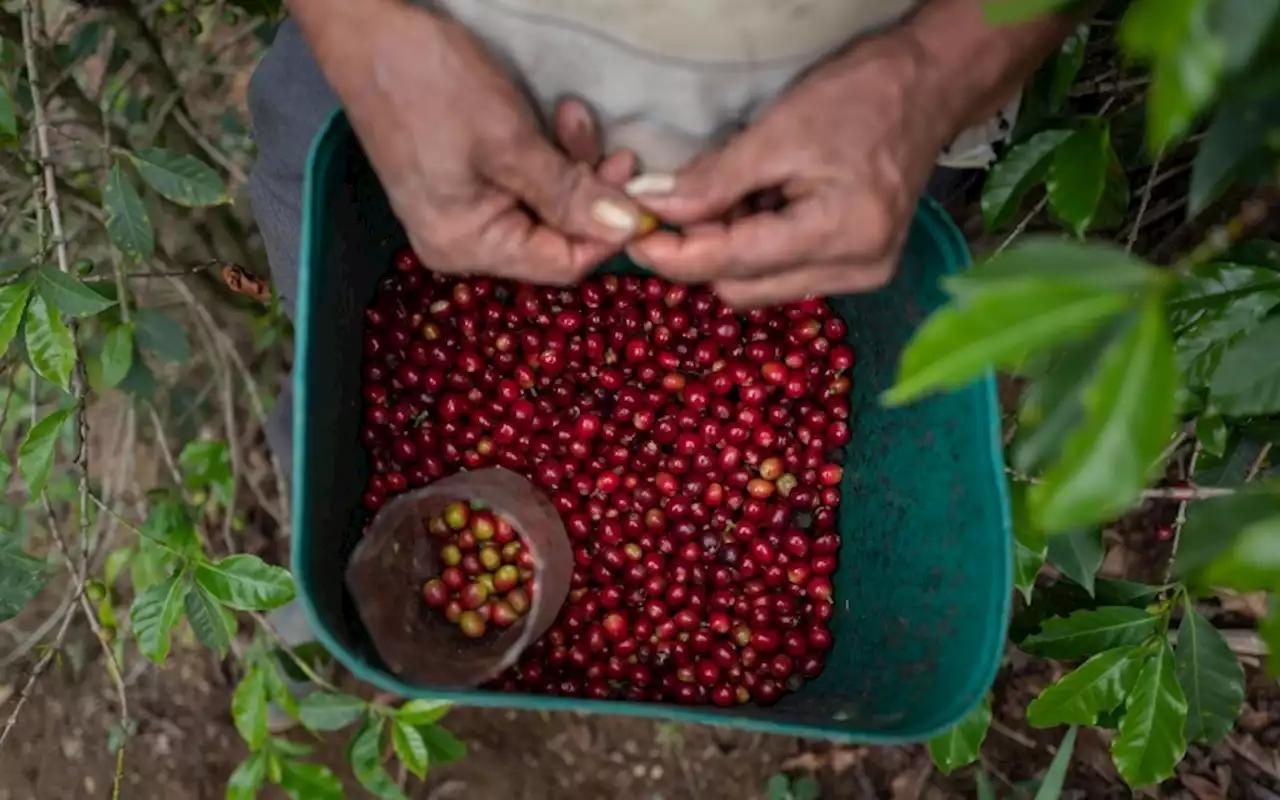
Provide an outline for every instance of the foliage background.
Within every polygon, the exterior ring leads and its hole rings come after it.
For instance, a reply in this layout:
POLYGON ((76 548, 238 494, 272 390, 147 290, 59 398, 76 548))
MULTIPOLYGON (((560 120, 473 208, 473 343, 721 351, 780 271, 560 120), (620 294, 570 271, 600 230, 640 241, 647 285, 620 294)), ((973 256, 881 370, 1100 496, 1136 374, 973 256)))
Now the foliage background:
MULTIPOLYGON (((1013 143, 994 170, 951 204, 980 253, 994 256, 948 287, 956 301, 929 321, 906 354, 891 403, 964 382, 990 366, 1004 371, 1019 601, 1005 666, 990 699, 962 724, 925 746, 875 751, 628 720, 455 711, 439 726, 443 708, 373 696, 344 680, 313 649, 288 647, 262 614, 292 597, 292 581, 281 567, 289 531, 284 479, 260 432, 289 358, 290 331, 273 302, 243 189, 252 153, 243 101, 249 73, 281 17, 272 0, 61 3, 0 1, 0 481, 0 776, 0 796, 251 796, 268 784, 294 796, 544 796, 572 787, 618 797, 952 796, 1127 796, 1127 785, 1200 798, 1280 791, 1280 695, 1264 661, 1280 647, 1280 618, 1270 611, 1280 580, 1280 501, 1270 483, 1280 401, 1280 213, 1280 0, 1121 0, 1105 3, 1028 86, 1013 143)), ((1063 0, 990 0, 991 18, 1008 21, 1078 4, 1063 0)))

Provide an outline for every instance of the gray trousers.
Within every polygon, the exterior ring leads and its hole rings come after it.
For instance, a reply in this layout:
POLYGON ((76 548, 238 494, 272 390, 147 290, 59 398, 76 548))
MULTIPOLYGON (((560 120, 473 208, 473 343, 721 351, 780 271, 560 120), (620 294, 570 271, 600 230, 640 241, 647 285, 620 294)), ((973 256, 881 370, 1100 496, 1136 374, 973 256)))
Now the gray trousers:
MULTIPOLYGON (((254 73, 249 89, 249 107, 259 156, 250 177, 249 192, 253 211, 266 245, 273 283, 288 316, 294 318, 297 290, 302 211, 302 192, 305 165, 312 140, 339 103, 292 20, 286 20, 278 29, 276 39, 254 73)), ((267 440, 291 476, 292 391, 286 386, 266 430, 267 440)), ((931 196, 944 201, 964 183, 970 172, 939 168, 932 177, 928 191, 931 196)))

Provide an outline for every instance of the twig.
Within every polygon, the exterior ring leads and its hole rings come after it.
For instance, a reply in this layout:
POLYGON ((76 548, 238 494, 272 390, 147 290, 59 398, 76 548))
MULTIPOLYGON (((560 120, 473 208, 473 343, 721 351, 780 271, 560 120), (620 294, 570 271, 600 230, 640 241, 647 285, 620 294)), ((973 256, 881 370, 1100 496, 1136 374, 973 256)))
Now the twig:
POLYGON ((176 486, 181 487, 183 483, 183 479, 172 450, 169 444, 165 433, 163 424, 153 403, 146 403, 149 414, 164 461, 176 486))
MULTIPOLYGON (((50 152, 48 129, 40 83, 35 44, 42 32, 41 18, 34 0, 24 0, 20 14, 21 37, 35 124, 35 149, 40 163, 43 182, 42 202, 39 206, 40 226, 38 234, 43 246, 44 229, 43 218, 47 211, 53 235, 53 243, 59 269, 68 275, 71 269, 58 194, 58 182, 50 152)), ((73 561, 58 533, 56 519, 46 497, 45 502, 52 523, 51 531, 64 551, 74 577, 76 597, 83 601, 83 590, 88 568, 89 547, 88 524, 88 427, 86 419, 84 367, 78 340, 78 326, 73 319, 68 326, 72 334, 75 360, 71 383, 76 405, 76 439, 73 463, 78 479, 79 516, 77 521, 80 545, 78 562, 73 561)), ((12 728, 35 683, 51 661, 53 655, 61 646, 74 611, 68 609, 61 628, 49 653, 37 664, 0 736, 0 747, 12 728)), ((115 791, 118 798, 119 784, 117 780, 115 791)), ((90 624, 98 623, 95 617, 90 624)))
POLYGON ((341 692, 337 687, 318 673, 314 669, 295 653, 292 647, 288 645, 263 614, 256 612, 251 612, 250 616, 269 636, 311 682, 330 692, 341 692))
POLYGON ((1159 162, 1157 158, 1152 165, 1146 182, 1144 186, 1138 211, 1130 230, 1126 244, 1126 252, 1132 252, 1135 245, 1151 200, 1154 184, 1159 170, 1159 162))
POLYGON ((1019 237, 1023 234, 1032 221, 1044 210, 1048 203, 1048 197, 1046 194, 1037 204, 1021 221, 1009 235, 995 250, 995 255, 999 255, 1019 237))
POLYGON ((2 748, 10 732, 14 729, 23 708, 33 691, 36 684, 47 670, 61 649, 71 622, 75 615, 74 607, 68 607, 62 618, 60 627, 53 641, 48 649, 32 670, 18 697, 15 705, 5 723, 4 728, 0 730, 0 748, 2 748))
POLYGON ((173 111, 172 116, 191 138, 210 158, 227 172, 234 184, 243 185, 247 183, 248 179, 242 168, 229 158, 202 133, 183 110, 179 108, 173 111))
POLYGON ((1267 442, 1261 447, 1257 456, 1251 465, 1244 479, 1246 483, 1250 482, 1255 479, 1263 467, 1272 449, 1272 442, 1267 442))
MULTIPOLYGON (((41 494, 51 534, 68 567, 76 577, 75 594, 82 612, 102 650, 109 675, 116 690, 119 707, 119 722, 122 731, 126 730, 129 718, 127 692, 123 678, 121 666, 116 659, 114 651, 103 630, 96 613, 82 589, 87 578, 87 562, 82 558, 78 565, 73 559, 71 552, 60 531, 57 518, 47 493, 41 494)), ((117 752, 116 769, 114 774, 112 800, 119 800, 120 788, 123 779, 124 749, 123 742, 117 752)))
MULTIPOLYGON (((245 364, 234 344, 222 329, 218 327, 207 309, 198 300, 187 285, 170 278, 170 283, 194 311, 210 335, 222 350, 249 390, 250 405, 260 425, 267 426, 267 418, 259 385, 245 364)), ((289 499, 289 486, 277 455, 268 448, 268 456, 277 485, 279 512, 275 521, 281 526, 282 538, 288 538, 291 529, 289 499)), ((264 509, 269 508, 264 502, 264 509)))
POLYGON ((1031 750, 1039 749, 1037 743, 1020 732, 1005 725, 997 719, 992 718, 990 728, 1005 737, 1031 750))
MULTIPOLYGON (((1168 584, 1172 581, 1176 558, 1179 549, 1181 532, 1186 521, 1188 500, 1184 499, 1179 502, 1177 514, 1173 527, 1171 549, 1165 573, 1164 581, 1168 584)), ((1184 476, 1188 477, 1194 475, 1196 464, 1203 450, 1203 445, 1198 440, 1188 460, 1184 476)))
POLYGON ((64 597, 60 602, 57 611, 49 616, 20 644, 0 659, 0 670, 20 660, 43 640, 46 635, 59 623, 75 601, 75 585, 69 585, 64 597))

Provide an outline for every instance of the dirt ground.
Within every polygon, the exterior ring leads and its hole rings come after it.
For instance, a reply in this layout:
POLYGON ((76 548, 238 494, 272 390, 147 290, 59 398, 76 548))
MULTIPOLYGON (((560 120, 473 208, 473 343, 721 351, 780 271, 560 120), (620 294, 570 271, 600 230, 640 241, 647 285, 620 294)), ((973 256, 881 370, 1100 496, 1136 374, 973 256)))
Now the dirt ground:
MULTIPOLYGON (((942 798, 975 796, 972 768, 947 777, 934 772, 924 747, 864 748, 705 727, 586 715, 455 709, 445 725, 469 745, 468 759, 432 770, 425 785, 410 777, 404 784, 409 797, 436 800, 548 800, 567 796, 622 800, 748 800, 763 797, 767 778, 779 772, 817 777, 825 798, 942 798)), ((162 669, 140 664, 127 677, 134 730, 127 740, 122 797, 132 800, 210 800, 223 797, 226 778, 247 753, 229 718, 232 677, 207 649, 186 646, 162 669)), ((14 738, 0 753, 0 800, 40 800, 108 797, 115 764, 114 696, 89 630, 73 630, 63 656, 33 693, 14 738)), ((1194 747, 1176 778, 1146 796, 1214 800, 1218 798, 1280 799, 1280 692, 1275 683, 1251 668, 1249 699, 1236 732, 1212 751, 1194 747)), ((1001 797, 1014 797, 1017 783, 1037 777, 1048 766, 1061 730, 1035 731, 1022 722, 1027 701, 1054 677, 1052 663, 1028 659, 1011 649, 995 687, 995 721, 983 749, 983 763, 1001 797)), ((1068 798, 1129 797, 1111 766, 1103 734, 1087 730, 1080 740, 1066 785, 1068 798)), ((348 782, 348 797, 366 797, 343 766, 344 735, 334 734, 317 741, 317 756, 348 782)), ((30 662, 0 671, 0 700, 20 686, 30 662)), ((292 738, 306 742, 307 734, 296 730, 292 738)))

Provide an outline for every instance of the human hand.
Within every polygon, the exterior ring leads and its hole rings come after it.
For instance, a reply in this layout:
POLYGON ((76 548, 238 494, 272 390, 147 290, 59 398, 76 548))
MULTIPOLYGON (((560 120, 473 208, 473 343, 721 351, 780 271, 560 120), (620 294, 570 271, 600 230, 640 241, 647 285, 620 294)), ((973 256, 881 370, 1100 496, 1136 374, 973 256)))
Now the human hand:
POLYGON ((891 280, 917 203, 939 152, 952 133, 940 82, 927 72, 923 58, 901 38, 870 40, 811 73, 724 148, 704 155, 666 183, 649 175, 636 180, 644 190, 637 199, 665 221, 684 226, 682 233, 657 232, 627 245, 632 257, 667 278, 684 282, 709 282, 727 304, 750 308, 812 296, 875 289, 891 280), (764 193, 782 196, 773 209, 742 215, 743 203, 764 193))
POLYGON ((347 31, 327 17, 312 24, 308 39, 345 107, 416 253, 432 268, 441 272, 485 274, 551 283, 570 283, 580 278, 632 236, 640 222, 639 208, 615 185, 610 185, 588 165, 561 152, 544 136, 530 108, 474 38, 456 23, 403 3, 381 2, 361 15, 345 18, 347 31))

